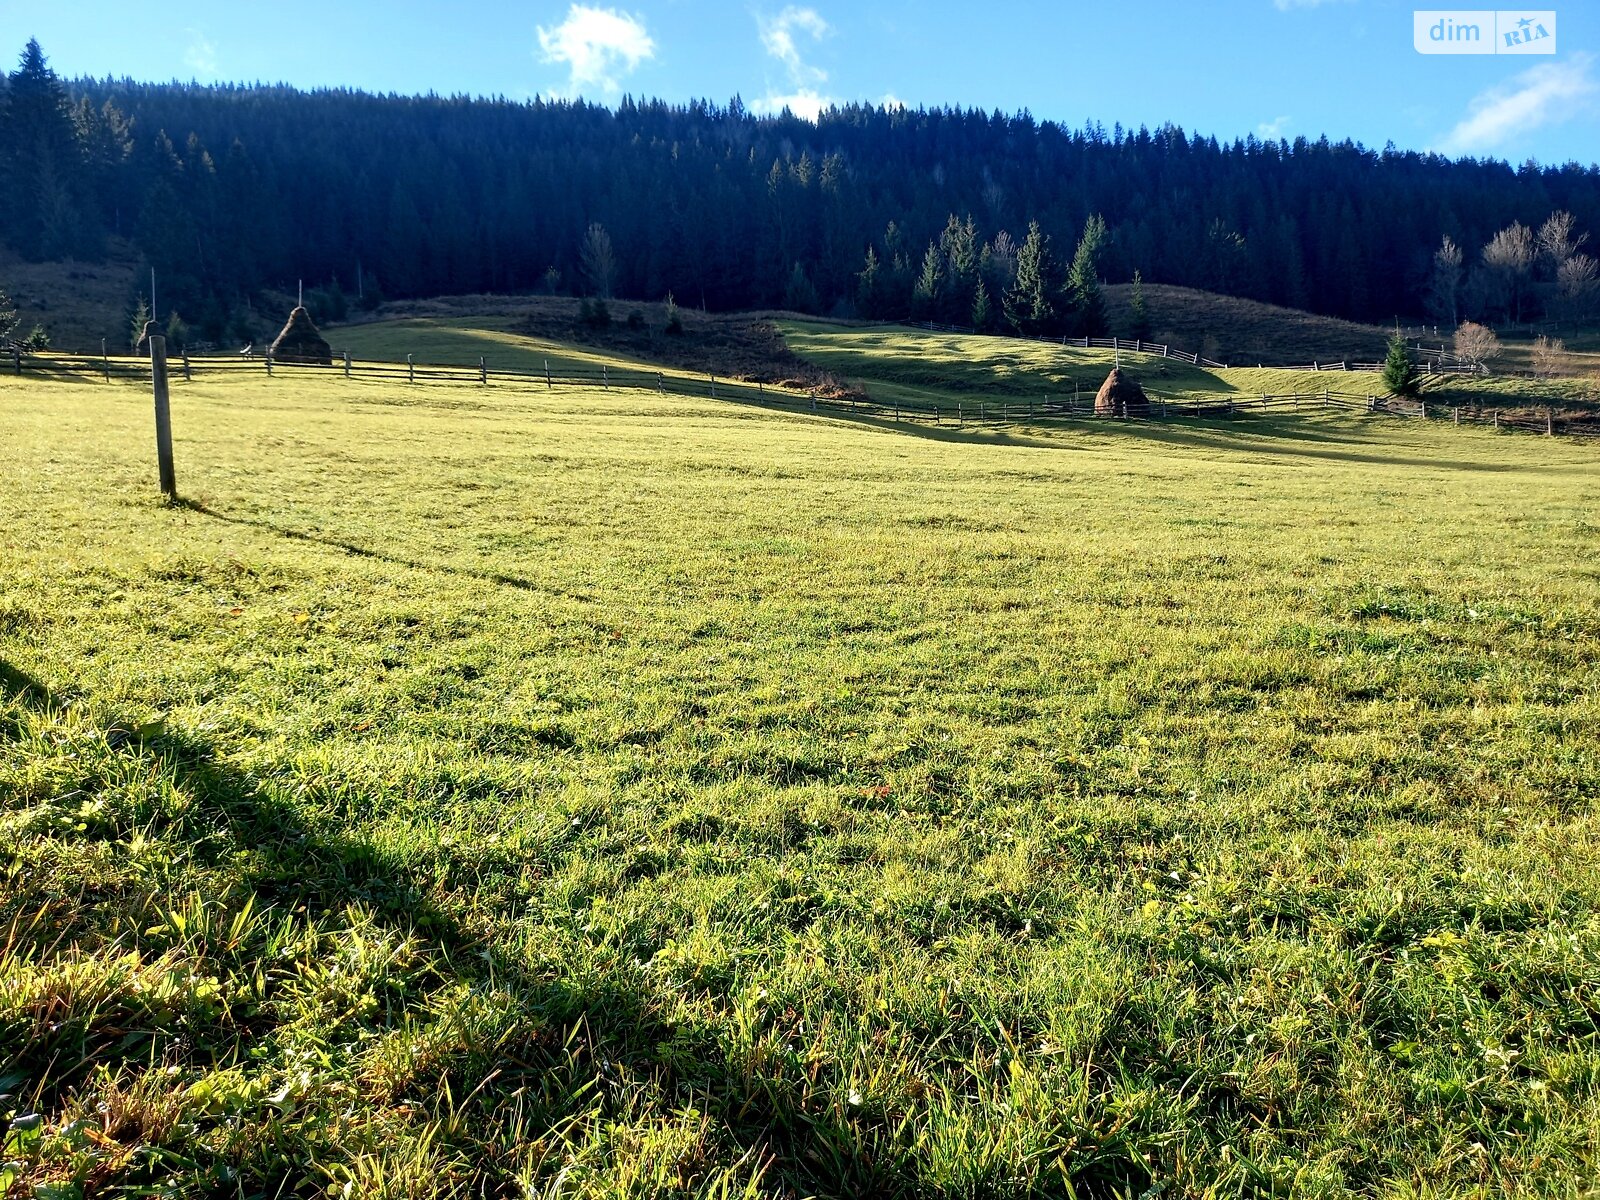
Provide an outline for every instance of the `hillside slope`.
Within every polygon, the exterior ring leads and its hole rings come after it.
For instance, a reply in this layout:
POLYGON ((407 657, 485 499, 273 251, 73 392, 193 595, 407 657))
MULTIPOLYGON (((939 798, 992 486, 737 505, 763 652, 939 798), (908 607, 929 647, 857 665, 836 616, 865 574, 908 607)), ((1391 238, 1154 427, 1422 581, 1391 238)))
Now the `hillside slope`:
MULTIPOLYGON (((1191 288, 1145 283, 1143 288, 1154 340, 1228 363, 1296 364, 1317 361, 1374 361, 1382 357, 1389 335, 1383 328, 1191 288)), ((1130 284, 1104 288, 1113 334, 1133 337, 1130 284)))

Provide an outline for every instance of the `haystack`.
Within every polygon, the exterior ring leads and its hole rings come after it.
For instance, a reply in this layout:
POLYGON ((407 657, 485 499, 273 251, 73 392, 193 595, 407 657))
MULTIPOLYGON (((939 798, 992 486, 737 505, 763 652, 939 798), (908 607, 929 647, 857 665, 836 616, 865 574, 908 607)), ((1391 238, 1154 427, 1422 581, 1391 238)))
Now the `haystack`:
POLYGON ((1096 416, 1127 417, 1148 417, 1150 410, 1149 400, 1139 383, 1118 367, 1111 371, 1097 393, 1095 404, 1096 416))
POLYGON ((332 364, 331 346, 321 335, 305 307, 297 306, 291 313, 287 323, 271 345, 269 353, 274 361, 328 366, 332 364))

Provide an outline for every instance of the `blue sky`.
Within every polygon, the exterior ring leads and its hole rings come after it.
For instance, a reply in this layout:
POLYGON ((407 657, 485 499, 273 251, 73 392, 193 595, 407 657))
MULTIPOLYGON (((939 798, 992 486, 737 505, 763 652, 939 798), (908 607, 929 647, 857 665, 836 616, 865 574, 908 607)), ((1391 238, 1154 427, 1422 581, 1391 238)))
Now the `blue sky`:
POLYGON ((302 87, 348 85, 376 91, 583 96, 612 103, 625 94, 725 100, 738 93, 752 109, 790 106, 803 114, 832 99, 1016 109, 1067 122, 1176 123, 1217 136, 1348 136, 1369 144, 1552 162, 1600 160, 1600 2, 1558 4, 1557 54, 1550 56, 1423 56, 1412 47, 1413 5, 1379 0, 1224 0, 1218 3, 1141 2, 957 3, 952 0, 803 0, 585 0, 453 0, 336 0, 286 7, 282 0, 142 9, 111 0, 0 1, 0 16, 17 44, 36 35, 60 73, 167 79, 284 81, 302 87))

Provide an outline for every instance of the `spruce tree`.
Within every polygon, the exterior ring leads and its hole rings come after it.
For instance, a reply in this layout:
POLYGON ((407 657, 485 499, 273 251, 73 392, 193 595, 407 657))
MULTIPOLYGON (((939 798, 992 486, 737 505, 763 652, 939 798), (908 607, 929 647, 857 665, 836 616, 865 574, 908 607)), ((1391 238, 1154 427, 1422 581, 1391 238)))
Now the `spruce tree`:
POLYGON ((1147 341, 1151 335, 1151 322, 1143 289, 1141 273, 1136 269, 1133 276, 1130 297, 1130 332, 1137 341, 1147 341))
POLYGON ((930 320, 939 315, 939 304, 943 288, 943 259, 936 244, 930 243, 924 257, 922 267, 913 288, 912 299, 912 316, 919 320, 930 320))
POLYGON ((1006 321, 1018 332, 1028 336, 1036 336, 1053 332, 1056 327, 1056 310, 1052 301, 1054 268, 1049 249, 1049 238, 1043 234, 1038 221, 1031 221, 1026 238, 1017 253, 1015 281, 1002 297, 1002 307, 1006 321))
POLYGON ((1409 397, 1417 394, 1419 386, 1418 369, 1400 333, 1397 329, 1389 341, 1387 356, 1382 371, 1383 381, 1394 395, 1409 397))
POLYGON ((882 314, 882 271, 874 247, 868 245, 864 267, 857 275, 857 307, 858 315, 869 320, 881 318, 882 314))
POLYGON ((0 342, 10 337, 18 322, 18 314, 5 290, 0 289, 0 342))
POLYGON ((1092 338, 1105 336, 1109 327, 1098 277, 1098 260, 1107 238, 1106 224, 1100 214, 1093 214, 1086 222, 1083 233, 1078 242, 1067 279, 1067 293, 1072 312, 1073 331, 1079 336, 1092 338))
POLYGON ((977 282, 970 313, 972 325, 977 332, 989 332, 993 323, 992 305, 986 283, 980 278, 977 282))

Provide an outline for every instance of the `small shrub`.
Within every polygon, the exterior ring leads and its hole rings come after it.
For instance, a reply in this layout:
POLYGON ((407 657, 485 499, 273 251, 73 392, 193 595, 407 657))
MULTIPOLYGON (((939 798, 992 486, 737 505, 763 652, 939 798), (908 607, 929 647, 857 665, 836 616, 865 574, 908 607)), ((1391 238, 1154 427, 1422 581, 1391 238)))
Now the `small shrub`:
POLYGON ((43 351, 50 349, 51 341, 49 333, 42 325, 36 324, 27 336, 20 342, 24 349, 31 351, 43 351))
POLYGON ((634 331, 642 330, 645 326, 645 321, 642 311, 635 309, 628 314, 626 321, 627 328, 634 331))
POLYGON ((684 329, 679 309, 675 302, 673 295, 669 292, 665 299, 666 322, 665 331, 669 336, 682 336, 684 329))

